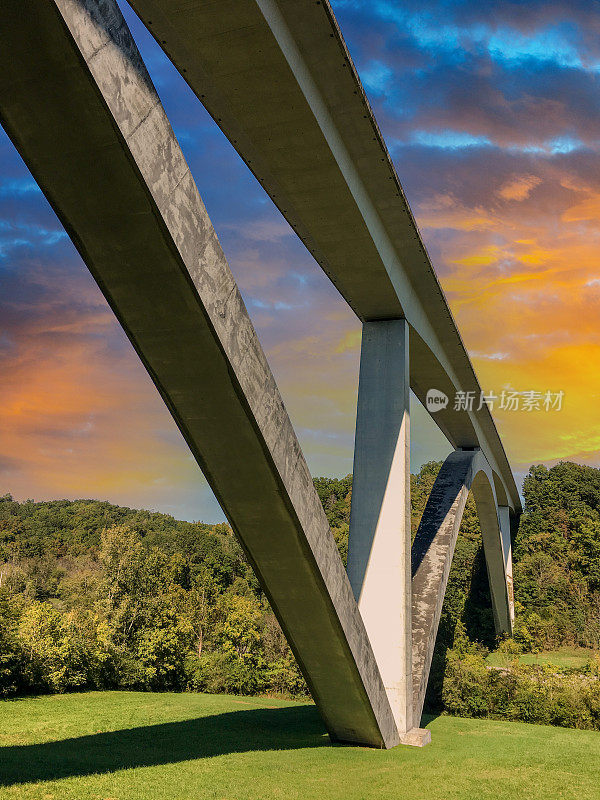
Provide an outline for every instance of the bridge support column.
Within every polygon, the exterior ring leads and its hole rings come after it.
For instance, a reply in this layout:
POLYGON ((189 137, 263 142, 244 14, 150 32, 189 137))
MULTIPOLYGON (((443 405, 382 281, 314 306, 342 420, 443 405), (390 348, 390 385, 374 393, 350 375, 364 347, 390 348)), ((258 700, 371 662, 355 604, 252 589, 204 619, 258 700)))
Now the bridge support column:
POLYGON ((482 537, 496 632, 498 634, 511 634, 513 627, 512 623, 514 615, 512 596, 512 575, 509 581, 507 573, 507 554, 505 540, 510 544, 510 518, 508 513, 502 513, 497 503, 492 481, 474 479, 472 488, 482 533, 482 537))
POLYGON ((511 529, 512 523, 509 506, 498 506, 498 512, 503 552, 508 599, 508 611, 511 631, 514 624, 514 617, 515 615, 514 608, 513 571, 512 562, 512 548, 511 529))
POLYGON ((412 695, 411 568, 409 425, 409 329, 406 320, 366 322, 363 327, 354 459, 354 470, 349 542, 348 573, 382 678, 401 738, 412 744, 423 744, 428 732, 411 731, 414 725, 412 695))

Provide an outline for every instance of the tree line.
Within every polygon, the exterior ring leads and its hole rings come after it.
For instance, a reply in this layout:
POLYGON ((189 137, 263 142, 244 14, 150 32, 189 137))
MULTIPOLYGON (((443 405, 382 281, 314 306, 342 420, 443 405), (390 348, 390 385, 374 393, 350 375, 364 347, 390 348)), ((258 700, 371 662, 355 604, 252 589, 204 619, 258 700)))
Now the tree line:
MULTIPOLYGON (((289 697, 307 696, 308 690, 274 615, 229 526, 179 521, 168 515, 124 508, 93 500, 18 503, 7 494, 0 499, 0 695, 110 688, 276 694, 289 697)), ((600 649, 600 469, 563 462, 554 467, 532 466, 524 485, 525 510, 513 546, 517 618, 514 638, 500 642, 495 637, 480 531, 472 498, 468 501, 449 578, 426 703, 430 710, 526 719, 533 673, 515 663, 510 680, 520 677, 519 689, 506 689, 507 671, 498 674, 485 665, 486 652, 499 647, 512 655, 570 645, 600 649), (519 694, 529 699, 514 707, 500 698, 519 694)), ((316 478, 315 484, 344 563, 347 557, 352 478, 316 478)), ((440 464, 432 461, 411 477, 412 528, 415 533, 440 464)), ((573 725, 573 714, 588 727, 600 726, 600 694, 596 722, 593 696, 584 709, 559 715, 547 710, 532 719, 573 725)), ((573 697, 596 691, 592 664, 579 687, 554 688, 552 695, 573 710, 573 697)))

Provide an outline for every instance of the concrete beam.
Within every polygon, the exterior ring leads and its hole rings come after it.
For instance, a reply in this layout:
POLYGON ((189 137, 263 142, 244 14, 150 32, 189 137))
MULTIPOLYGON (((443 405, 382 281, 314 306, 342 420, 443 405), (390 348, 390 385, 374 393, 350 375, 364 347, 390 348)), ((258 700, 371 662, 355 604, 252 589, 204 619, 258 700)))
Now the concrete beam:
MULTIPOLYGON (((129 0, 135 10, 337 288, 362 321, 406 318, 411 327, 411 386, 422 403, 429 388, 445 391, 452 398, 458 389, 479 396, 480 387, 404 194, 394 167, 332 11, 328 0, 209 0, 201 3, 182 0, 129 0)), ((455 411, 451 403, 447 410, 432 417, 455 448, 481 447, 495 474, 496 487, 511 508, 520 511, 520 500, 508 461, 487 405, 471 411, 455 411)))
POLYGON ((492 470, 480 451, 456 451, 446 459, 435 482, 412 547, 412 603, 413 689, 415 726, 420 723, 437 633, 455 545, 469 492, 473 490, 482 531, 483 542, 490 585, 495 623, 497 632, 512 632, 512 578, 508 582, 502 550, 502 538, 496 503, 492 470))
POLYGON ((411 575, 410 570, 411 535, 410 493, 409 352, 409 329, 405 320, 367 322, 363 324, 348 555, 348 575, 380 670, 397 726, 402 735, 412 728, 411 575))
POLYGON ((2 123, 80 252, 157 387, 241 541, 300 664, 332 739, 388 747, 398 743, 398 732, 364 626, 307 467, 274 380, 201 199, 154 88, 115 0, 5 0, 0 10, 4 38, 0 50, 0 116, 2 123))

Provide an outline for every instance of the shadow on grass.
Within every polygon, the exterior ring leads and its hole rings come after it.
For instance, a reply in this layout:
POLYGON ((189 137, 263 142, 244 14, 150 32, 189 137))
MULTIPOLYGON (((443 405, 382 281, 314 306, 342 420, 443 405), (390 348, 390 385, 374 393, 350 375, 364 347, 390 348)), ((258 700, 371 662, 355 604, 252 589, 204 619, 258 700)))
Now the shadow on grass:
POLYGON ((63 740, 29 745, 0 747, 0 786, 111 772, 129 768, 159 765, 240 752, 295 749, 321 746, 329 744, 316 708, 308 706, 271 709, 244 710, 220 714, 196 719, 101 733, 63 740))

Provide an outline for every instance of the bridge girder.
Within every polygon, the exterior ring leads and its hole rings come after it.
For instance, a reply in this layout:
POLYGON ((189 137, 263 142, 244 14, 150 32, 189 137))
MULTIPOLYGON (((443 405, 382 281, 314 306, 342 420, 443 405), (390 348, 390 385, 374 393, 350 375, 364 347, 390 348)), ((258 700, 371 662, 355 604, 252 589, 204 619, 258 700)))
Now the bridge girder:
MULTIPOLYGON (((444 391, 451 400, 457 391, 472 392, 478 399, 481 388, 436 275, 392 161, 328 0, 202 0, 130 0, 130 5, 192 89, 361 321, 405 318, 410 325, 411 387, 423 405, 429 388, 444 391)), ((487 405, 469 410, 455 410, 452 403, 431 417, 455 448, 480 447, 492 469, 498 494, 518 514, 522 507, 508 460, 487 405)))

